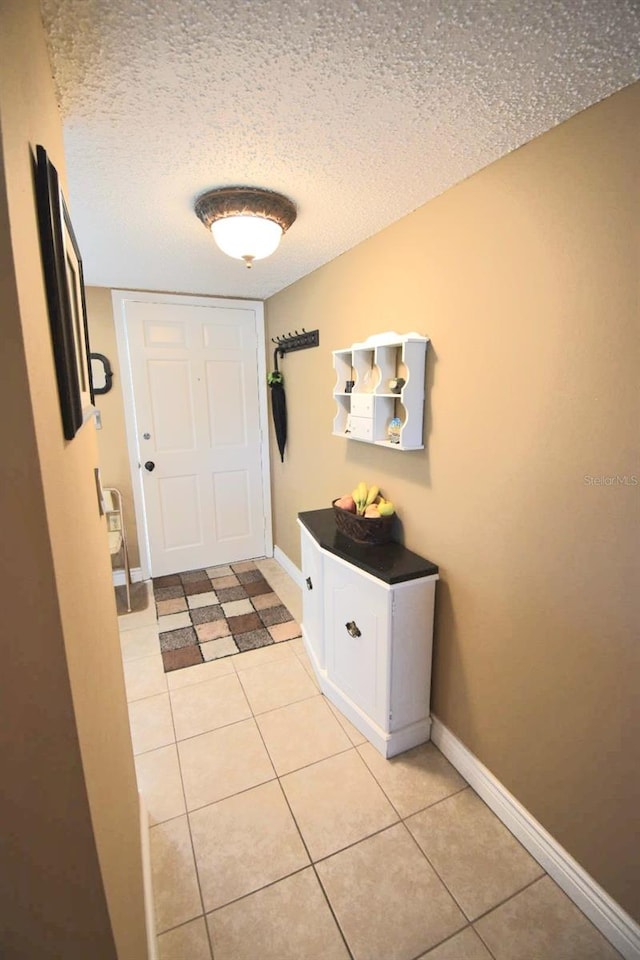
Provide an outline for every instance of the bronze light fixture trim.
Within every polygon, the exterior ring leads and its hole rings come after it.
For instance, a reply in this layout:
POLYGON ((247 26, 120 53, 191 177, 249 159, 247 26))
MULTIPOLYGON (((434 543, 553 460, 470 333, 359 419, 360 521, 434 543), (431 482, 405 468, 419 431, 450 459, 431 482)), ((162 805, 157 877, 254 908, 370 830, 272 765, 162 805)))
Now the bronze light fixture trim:
POLYGON ((243 186, 231 186, 214 189, 199 196, 195 203, 195 212, 206 228, 211 230, 219 246, 230 255, 244 260, 249 268, 254 260, 267 256, 277 247, 281 235, 286 232, 296 219, 297 213, 295 204, 285 196, 276 192, 260 188, 243 186), (280 228, 280 232, 262 224, 262 228, 271 233, 271 241, 268 245, 268 252, 258 252, 252 246, 252 242, 248 237, 245 245, 238 246, 238 238, 234 237, 235 252, 231 252, 226 243, 222 242, 216 224, 230 218, 244 218, 236 221, 238 227, 244 225, 250 231, 259 225, 248 218, 271 222, 280 228))
POLYGON ((298 213, 293 202, 283 195, 273 191, 251 187, 235 186, 215 189, 202 194, 196 201, 195 212, 208 230, 216 220, 231 216, 256 216, 275 221, 281 226, 283 233, 292 225, 298 213))

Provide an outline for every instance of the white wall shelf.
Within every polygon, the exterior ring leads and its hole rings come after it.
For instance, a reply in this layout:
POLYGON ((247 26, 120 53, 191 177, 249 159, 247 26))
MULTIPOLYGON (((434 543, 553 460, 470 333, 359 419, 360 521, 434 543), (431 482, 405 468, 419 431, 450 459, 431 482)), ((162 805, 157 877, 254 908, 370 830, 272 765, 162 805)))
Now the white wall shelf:
POLYGON ((333 423, 333 435, 399 450, 423 449, 424 391, 425 359, 429 338, 416 333, 400 334, 389 332, 373 336, 348 348, 333 351, 333 361, 336 377, 333 395, 337 408, 333 423), (389 426, 394 417, 401 421, 398 443, 389 440, 389 426), (395 391, 391 386, 391 382, 401 377, 405 383, 395 391))

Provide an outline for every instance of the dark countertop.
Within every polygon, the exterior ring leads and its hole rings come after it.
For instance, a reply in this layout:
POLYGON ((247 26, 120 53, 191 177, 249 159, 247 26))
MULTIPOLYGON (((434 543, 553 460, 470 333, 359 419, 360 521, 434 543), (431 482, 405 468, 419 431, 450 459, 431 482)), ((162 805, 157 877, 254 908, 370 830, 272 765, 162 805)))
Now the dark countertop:
POLYGON ((396 541, 381 545, 360 544, 348 538, 336 528, 333 507, 320 510, 308 511, 297 514, 300 522, 323 549, 348 562, 386 583, 393 584, 438 574, 438 567, 428 560, 410 551, 396 541))

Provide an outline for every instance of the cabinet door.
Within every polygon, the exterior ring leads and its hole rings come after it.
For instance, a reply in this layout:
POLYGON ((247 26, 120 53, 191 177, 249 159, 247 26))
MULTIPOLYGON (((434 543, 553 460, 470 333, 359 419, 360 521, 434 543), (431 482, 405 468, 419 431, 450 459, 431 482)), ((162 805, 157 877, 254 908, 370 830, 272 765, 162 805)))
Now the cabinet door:
POLYGON ((373 442, 373 422, 372 418, 360 417, 356 417, 352 415, 350 420, 351 438, 373 442))
POLYGON ((326 555, 324 568, 326 605, 325 624, 327 673, 330 680, 377 724, 384 729, 388 729, 389 717, 388 692, 388 671, 390 608, 388 589, 382 584, 378 584, 352 567, 326 555))
POLYGON ((325 654, 323 612, 323 574, 322 553, 320 548, 316 542, 305 529, 301 526, 301 555, 303 582, 303 624, 305 635, 316 659, 318 668, 325 669, 325 654))
POLYGON ((353 394, 351 401, 351 410, 352 416, 361 417, 373 417, 374 409, 374 396, 371 394, 353 394))

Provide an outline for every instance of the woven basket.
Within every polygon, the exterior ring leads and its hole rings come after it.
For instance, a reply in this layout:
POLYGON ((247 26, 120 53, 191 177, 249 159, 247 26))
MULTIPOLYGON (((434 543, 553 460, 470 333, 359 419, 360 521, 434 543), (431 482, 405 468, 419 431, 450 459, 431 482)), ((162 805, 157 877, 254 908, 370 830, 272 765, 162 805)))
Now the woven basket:
POLYGON ((394 515, 376 518, 362 517, 336 506, 334 500, 332 503, 334 511, 336 526, 339 531, 354 541, 359 543, 376 545, 388 543, 392 538, 394 515))

